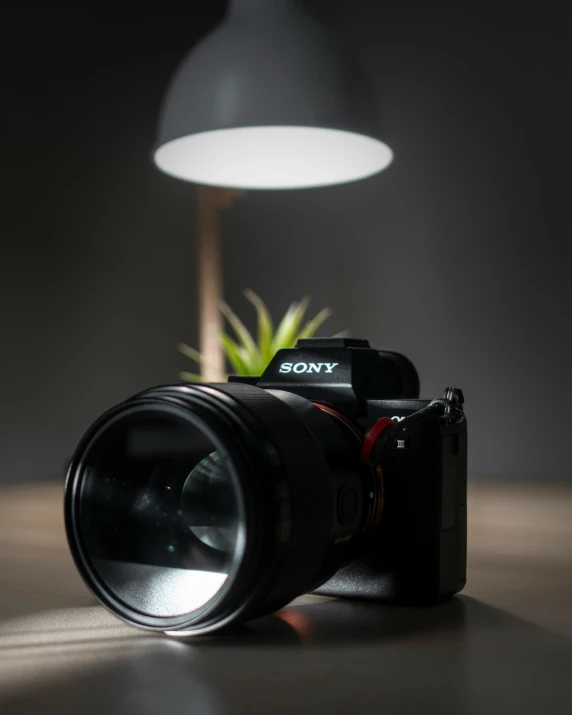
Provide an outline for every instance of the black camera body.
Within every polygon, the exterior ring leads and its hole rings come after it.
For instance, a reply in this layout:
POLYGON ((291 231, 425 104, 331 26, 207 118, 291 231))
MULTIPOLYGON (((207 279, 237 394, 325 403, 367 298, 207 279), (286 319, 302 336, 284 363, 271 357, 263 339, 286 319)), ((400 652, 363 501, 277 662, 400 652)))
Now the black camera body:
MULTIPOLYGON (((280 395, 282 400, 287 400, 286 392, 322 406, 360 426, 364 434, 383 416, 397 422, 398 430, 392 446, 383 452, 383 512, 376 531, 358 559, 338 570, 329 580, 314 591, 319 595, 362 598, 405 604, 431 604, 450 597, 462 589, 466 582, 467 486, 467 424, 465 419, 452 422, 435 415, 404 429, 399 429, 401 420, 429 406, 433 401, 419 398, 419 381, 414 366, 403 355, 371 349, 367 340, 336 338, 298 340, 296 348, 279 350, 260 378, 231 377, 230 382, 247 383, 280 395)), ((339 502, 338 512, 345 507, 339 502)))
POLYGON ((419 380, 414 366, 402 355, 370 349, 368 341, 333 338, 299 340, 296 347, 279 351, 260 377, 233 377, 229 382, 168 385, 150 388, 110 408, 90 426, 76 448, 66 479, 64 514, 70 551, 86 584, 106 608, 134 626, 178 636, 200 635, 273 613, 303 593, 371 599, 382 602, 429 605, 451 596, 464 587, 466 566, 466 478, 467 434, 462 391, 447 387, 442 399, 419 399, 419 380))

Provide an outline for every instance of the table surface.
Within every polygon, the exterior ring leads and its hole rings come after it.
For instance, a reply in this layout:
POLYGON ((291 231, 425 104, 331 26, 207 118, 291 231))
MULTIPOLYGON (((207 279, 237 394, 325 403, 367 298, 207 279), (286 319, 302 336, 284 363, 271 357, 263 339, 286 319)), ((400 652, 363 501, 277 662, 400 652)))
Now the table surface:
POLYGON ((485 484, 471 485, 469 504, 469 581, 463 595, 430 610, 304 596, 277 614, 254 622, 237 632, 181 641, 142 632, 121 623, 96 604, 77 575, 66 548, 61 517, 61 484, 0 489, 0 712, 4 715, 42 712, 137 715, 195 713, 200 715, 310 713, 352 713, 371 711, 418 715, 422 713, 572 713, 572 487, 485 484))

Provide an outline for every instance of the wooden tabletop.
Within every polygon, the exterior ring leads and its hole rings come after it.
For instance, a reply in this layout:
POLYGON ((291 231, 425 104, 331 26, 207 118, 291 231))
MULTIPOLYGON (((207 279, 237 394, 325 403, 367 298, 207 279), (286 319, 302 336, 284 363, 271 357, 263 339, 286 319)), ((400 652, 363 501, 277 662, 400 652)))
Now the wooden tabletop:
POLYGON ((123 624, 96 605, 76 573, 65 544, 61 511, 62 484, 0 489, 0 712, 4 715, 35 713, 175 714, 224 715, 232 713, 326 713, 330 714, 363 712, 491 714, 572 713, 572 487, 483 483, 471 485, 469 505, 469 582, 462 595, 433 609, 404 608, 304 596, 276 615, 256 621, 236 633, 180 641, 142 632, 123 624))

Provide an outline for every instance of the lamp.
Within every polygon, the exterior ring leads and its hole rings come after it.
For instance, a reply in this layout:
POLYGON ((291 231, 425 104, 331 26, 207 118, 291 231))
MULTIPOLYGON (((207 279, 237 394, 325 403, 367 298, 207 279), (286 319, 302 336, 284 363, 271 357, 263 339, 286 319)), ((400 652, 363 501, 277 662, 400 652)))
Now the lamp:
POLYGON ((201 330, 201 348, 217 371, 224 365, 217 340, 222 321, 218 310, 221 282, 219 212, 233 200, 229 189, 289 189, 333 185, 361 179, 383 170, 392 160, 392 151, 378 138, 373 97, 362 74, 321 25, 297 10, 292 0, 235 0, 225 20, 182 60, 166 92, 160 116, 157 147, 154 154, 155 164, 165 173, 200 185, 198 214, 201 330), (222 195, 205 187, 223 187, 222 195))

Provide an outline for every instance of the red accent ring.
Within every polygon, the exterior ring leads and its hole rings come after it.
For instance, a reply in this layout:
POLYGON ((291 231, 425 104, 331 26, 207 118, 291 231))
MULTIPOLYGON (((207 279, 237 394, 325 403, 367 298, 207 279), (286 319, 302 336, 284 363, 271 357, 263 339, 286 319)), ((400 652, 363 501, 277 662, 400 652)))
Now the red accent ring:
POLYGON ((313 402, 314 405, 324 412, 331 414, 342 421, 358 439, 361 443, 364 437, 364 430, 359 424, 354 422, 342 412, 328 405, 318 402, 313 402))
POLYGON ((371 454, 376 443, 381 434, 391 427, 395 427, 395 423, 390 417, 380 417, 367 432, 364 439, 361 450, 361 459, 369 465, 371 454))

